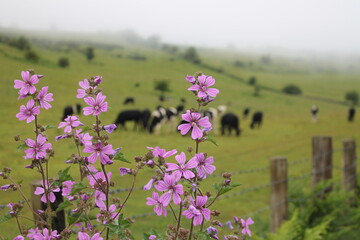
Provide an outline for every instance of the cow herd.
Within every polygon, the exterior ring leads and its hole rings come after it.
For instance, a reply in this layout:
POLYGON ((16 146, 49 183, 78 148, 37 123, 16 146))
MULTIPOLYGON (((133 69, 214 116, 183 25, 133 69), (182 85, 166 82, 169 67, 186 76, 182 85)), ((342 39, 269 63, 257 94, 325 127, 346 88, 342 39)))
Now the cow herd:
MULTIPOLYGON (((184 106, 186 102, 185 99, 181 99, 181 104, 175 107, 166 108, 162 106, 158 106, 153 112, 148 109, 140 110, 135 109, 123 110, 118 114, 114 122, 117 126, 117 128, 127 130, 126 123, 131 122, 133 126, 133 130, 148 132, 151 134, 160 134, 162 131, 168 133, 176 132, 178 126, 185 122, 180 120, 185 108, 184 106)), ((209 108, 201 112, 202 116, 207 116, 212 124, 214 134, 218 135, 220 131, 222 135, 231 135, 233 131, 236 136, 240 136, 241 132, 240 123, 240 118, 235 113, 227 112, 227 108, 225 105, 221 105, 216 108, 209 108)), ((260 111, 254 111, 251 117, 250 129, 261 128, 264 114, 260 111)), ((77 104, 73 106, 67 106, 64 108, 62 120, 63 120, 69 115, 73 115, 75 114, 80 115, 81 111, 81 104, 77 104)), ((317 116, 319 112, 319 108, 314 104, 311 108, 311 115, 313 123, 317 122, 317 116)), ((351 107, 348 112, 348 121, 353 122, 356 112, 354 107, 351 107)), ((242 119, 244 120, 248 118, 251 113, 250 107, 243 108, 243 114, 242 119)), ((134 104, 136 100, 132 97, 126 97, 123 103, 125 105, 134 104)))

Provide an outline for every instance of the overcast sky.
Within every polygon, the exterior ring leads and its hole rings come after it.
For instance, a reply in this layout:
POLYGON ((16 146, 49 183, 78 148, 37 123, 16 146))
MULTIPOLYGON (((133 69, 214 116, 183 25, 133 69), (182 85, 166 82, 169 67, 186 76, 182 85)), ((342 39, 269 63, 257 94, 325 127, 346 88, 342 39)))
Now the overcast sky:
POLYGON ((360 0, 212 0, 61 0, 0 0, 0 26, 33 29, 51 29, 77 31, 117 31, 131 28, 141 35, 146 36, 157 34, 161 36, 163 41, 184 44, 190 44, 208 46, 226 46, 231 44, 243 49, 277 47, 294 50, 306 49, 311 50, 356 53, 360 53, 360 0))

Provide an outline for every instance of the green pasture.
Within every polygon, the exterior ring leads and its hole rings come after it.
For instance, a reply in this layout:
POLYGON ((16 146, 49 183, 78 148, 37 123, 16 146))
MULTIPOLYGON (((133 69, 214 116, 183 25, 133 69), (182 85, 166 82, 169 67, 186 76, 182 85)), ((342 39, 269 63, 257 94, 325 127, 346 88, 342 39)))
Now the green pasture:
MULTIPOLYGON (((34 69, 39 74, 45 74, 38 86, 49 85, 49 91, 54 93, 53 109, 42 112, 39 118, 40 124, 50 124, 57 126, 60 120, 64 106, 82 102, 75 97, 79 81, 94 75, 103 75, 103 94, 107 96, 110 108, 108 112, 101 115, 101 121, 105 124, 113 123, 119 111, 132 108, 141 109, 147 108, 153 109, 160 104, 158 98, 159 94, 153 90, 154 79, 169 79, 172 91, 166 95, 171 98, 162 105, 166 107, 178 105, 181 97, 187 98, 186 108, 195 107, 194 95, 186 90, 189 85, 184 79, 186 75, 201 71, 217 79, 216 86, 221 91, 216 101, 208 106, 215 107, 221 104, 228 104, 228 111, 241 116, 244 107, 250 107, 252 111, 260 110, 264 112, 264 121, 261 129, 249 130, 250 119, 240 118, 242 133, 240 137, 215 135, 219 147, 207 142, 200 145, 200 150, 214 156, 218 174, 226 171, 231 172, 268 166, 269 158, 276 156, 286 156, 290 162, 311 157, 311 137, 315 135, 325 135, 332 136, 334 149, 340 149, 342 139, 353 138, 359 141, 360 123, 359 112, 353 123, 347 123, 347 106, 262 91, 258 97, 253 96, 254 88, 220 73, 209 71, 160 51, 133 47, 109 50, 95 49, 96 57, 92 62, 88 62, 82 53, 75 51, 57 51, 35 48, 41 59, 37 64, 24 60, 22 51, 0 44, 0 88, 1 100, 0 117, 1 121, 0 134, 0 165, 12 168, 15 180, 23 180, 23 191, 29 195, 28 183, 40 177, 34 170, 23 169, 27 162, 23 157, 24 153, 16 150, 18 143, 13 140, 14 135, 21 135, 22 139, 33 138, 33 125, 18 121, 15 116, 24 100, 17 101, 17 90, 13 88, 13 79, 19 79, 21 70, 34 69), (311 122, 310 108, 313 104, 318 105, 320 110, 317 124, 311 122), (125 58, 130 53, 140 53, 147 57, 147 61, 137 61, 125 58), (57 66, 57 60, 62 56, 70 59, 70 67, 63 69, 57 66), (123 106, 122 101, 129 96, 134 96, 136 102, 134 106, 123 106), (140 87, 136 88, 134 83, 140 83, 140 87), (119 53, 124 57, 118 58, 119 53)), ((200 56, 205 63, 223 67, 225 71, 247 79, 251 76, 256 76, 260 84, 280 89, 287 84, 294 83, 300 86, 305 94, 343 100, 346 90, 360 90, 359 76, 331 73, 278 73, 269 71, 257 72, 235 68, 231 62, 236 58, 229 58, 225 55, 205 54, 200 56)), ((151 135, 147 133, 133 131, 130 123, 127 131, 122 129, 111 134, 111 142, 114 147, 122 147, 126 158, 132 160, 134 156, 143 155, 147 152, 146 146, 159 146, 169 150, 175 148, 180 152, 195 144, 189 137, 183 137, 176 133, 169 133, 165 130, 159 135, 151 135)), ((269 202, 269 187, 255 191, 219 200, 212 208, 221 210, 220 220, 224 222, 231 219, 234 215, 243 216, 267 206, 269 202)), ((55 149, 55 158, 51 160, 50 176, 56 177, 59 170, 68 166, 63 162, 76 150, 69 138, 58 142, 52 140, 63 131, 59 129, 50 129, 47 134, 55 149)), ((132 229, 137 240, 142 233, 152 228, 160 230, 173 220, 169 211, 168 217, 149 216, 137 219, 132 229)), ((268 170, 255 173, 233 175, 233 182, 243 184, 232 192, 236 193, 257 185, 269 183, 268 170)), ((152 192, 135 191, 125 210, 127 216, 139 215, 153 211, 151 207, 145 206, 146 199, 152 192)), ((108 168, 113 171, 113 179, 116 183, 115 189, 130 186, 131 176, 120 177, 118 167, 130 167, 134 165, 117 162, 108 168)), ((253 232, 258 235, 262 235, 269 225, 269 211, 264 211, 254 217, 255 221, 253 232)), ((289 176, 297 176, 310 172, 311 160, 289 167, 289 176)), ((9 238, 17 235, 15 220, 0 225, 0 236, 9 238)), ((15 192, 0 192, 0 205, 19 200, 19 194, 15 192)), ((147 169, 140 173, 136 187, 144 185, 152 176, 152 172, 147 169)), ((299 182, 290 182, 290 188, 295 186, 309 190, 310 183, 308 178, 299 182)), ((341 152, 335 152, 334 157, 335 166, 341 167, 341 152)), ((203 187, 210 190, 212 184, 222 178, 210 178, 203 187)), ((90 125, 95 120, 91 117, 81 116, 81 122, 90 125)), ((341 174, 340 170, 334 170, 334 177, 339 179, 341 174)), ((77 166, 72 166, 72 172, 77 179, 77 166)), ((122 193, 117 196, 124 200, 126 193, 122 193)), ((7 181, 0 179, 0 185, 5 185, 7 181)), ((22 220, 24 224, 33 224, 26 220, 22 220)), ((26 211, 27 216, 31 216, 30 212, 26 211)))

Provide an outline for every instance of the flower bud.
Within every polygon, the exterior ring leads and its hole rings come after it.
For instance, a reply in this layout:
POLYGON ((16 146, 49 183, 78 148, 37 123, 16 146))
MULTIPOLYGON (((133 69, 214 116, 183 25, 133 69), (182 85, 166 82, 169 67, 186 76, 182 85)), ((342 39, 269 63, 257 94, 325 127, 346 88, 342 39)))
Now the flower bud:
POLYGON ((14 140, 16 141, 20 141, 21 139, 20 140, 20 135, 16 135, 15 137, 14 135, 14 140))
POLYGON ((222 177, 227 179, 231 177, 232 175, 232 174, 228 172, 224 172, 226 173, 223 173, 222 177))
POLYGON ((143 157, 141 156, 135 156, 135 158, 134 158, 136 162, 140 162, 143 161, 143 157))
POLYGON ((190 154, 193 150, 194 149, 190 146, 188 146, 187 150, 190 154))
POLYGON ((216 210, 212 210, 211 213, 211 215, 215 217, 220 215, 220 211, 216 210))

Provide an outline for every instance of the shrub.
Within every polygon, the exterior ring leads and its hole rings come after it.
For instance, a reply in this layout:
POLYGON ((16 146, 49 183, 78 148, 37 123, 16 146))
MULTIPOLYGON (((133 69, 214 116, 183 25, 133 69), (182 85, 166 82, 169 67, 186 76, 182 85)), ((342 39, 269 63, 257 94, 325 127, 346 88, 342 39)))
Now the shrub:
POLYGON ((65 57, 61 57, 60 59, 59 57, 58 64, 59 66, 63 68, 64 68, 68 67, 70 63, 69 64, 69 59, 65 57))
POLYGON ((348 91, 345 96, 345 100, 348 101, 349 101, 353 104, 356 105, 358 103, 359 99, 359 95, 357 91, 353 90, 352 91, 348 91))
POLYGON ((198 64, 202 63, 201 62, 200 58, 199 57, 195 48, 194 47, 190 47, 185 51, 184 55, 184 59, 187 61, 192 62, 198 64))
POLYGON ((10 46, 15 47, 21 50, 28 50, 30 49, 30 45, 29 41, 24 37, 22 36, 16 39, 12 39, 9 43, 10 46))
POLYGON ((90 61, 95 57, 94 48, 92 47, 87 47, 85 51, 86 58, 90 61))
POLYGON ((250 85, 256 85, 257 81, 256 77, 250 77, 248 83, 250 85))
POLYGON ((299 87, 296 85, 291 84, 286 86, 282 89, 282 93, 283 92, 287 94, 294 95, 298 95, 302 94, 302 92, 300 88, 301 87, 299 87))
POLYGON ((37 53, 33 50, 30 49, 26 51, 24 55, 26 57, 24 58, 30 61, 37 62, 39 59, 39 57, 37 53))

